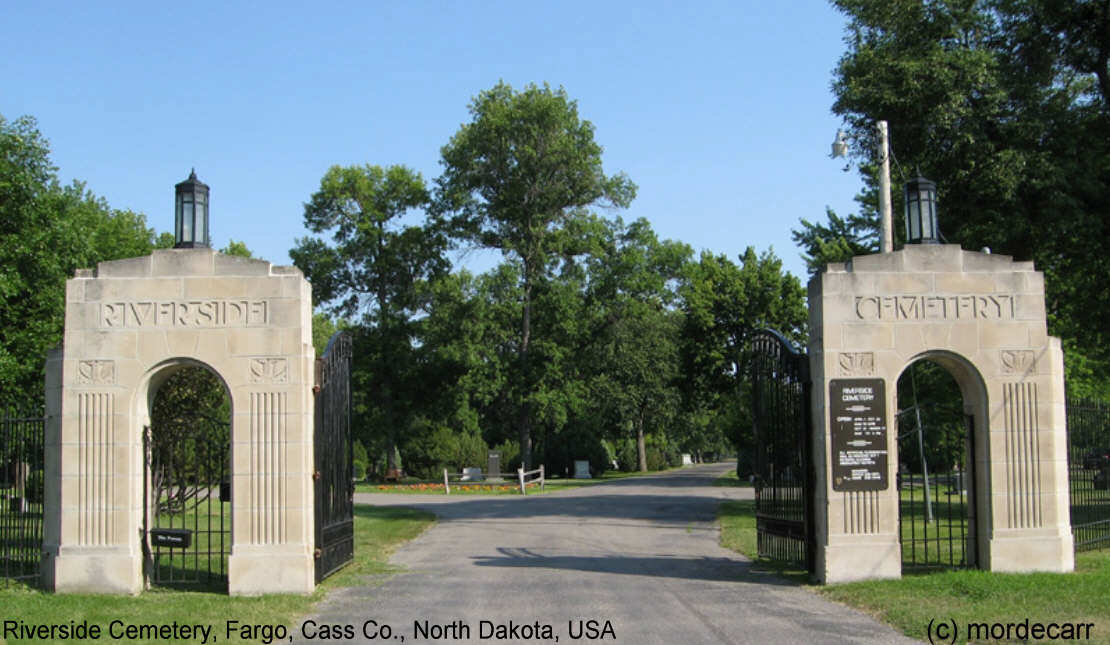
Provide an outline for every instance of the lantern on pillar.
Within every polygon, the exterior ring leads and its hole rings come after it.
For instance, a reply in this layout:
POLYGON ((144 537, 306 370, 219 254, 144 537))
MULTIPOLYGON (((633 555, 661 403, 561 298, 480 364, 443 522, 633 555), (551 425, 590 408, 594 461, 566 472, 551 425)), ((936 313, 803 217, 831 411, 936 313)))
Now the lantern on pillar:
POLYGON ((208 219, 209 186, 198 180, 194 168, 186 180, 175 185, 175 248, 210 247, 208 219))
POLYGON ((919 175, 905 184, 905 210, 906 244, 938 244, 940 235, 937 223, 937 212, 936 183, 919 175))

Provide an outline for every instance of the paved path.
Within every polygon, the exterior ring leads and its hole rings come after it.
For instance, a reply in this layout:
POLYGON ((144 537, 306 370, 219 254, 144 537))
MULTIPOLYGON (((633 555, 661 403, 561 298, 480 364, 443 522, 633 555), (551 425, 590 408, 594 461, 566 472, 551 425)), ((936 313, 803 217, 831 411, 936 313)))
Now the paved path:
POLYGON ((529 497, 356 495, 356 502, 421 508, 436 513, 440 522, 396 552, 392 562, 407 569, 382 583, 337 590, 322 602, 310 619, 318 625, 351 625, 357 642, 375 642, 361 635, 366 620, 389 626, 393 642, 550 643, 593 642, 631 644, 770 643, 776 644, 873 643, 912 642, 864 615, 828 601, 775 577, 754 572, 749 559, 720 547, 715 508, 722 499, 751 498, 749 489, 713 487, 711 481, 732 466, 715 464, 529 497), (490 624, 508 626, 517 625, 515 632, 488 634, 490 624), (415 625, 426 621, 429 637, 423 638, 415 625), (544 626, 549 625, 551 638, 542 639, 544 626), (540 638, 532 637, 538 622, 540 638))

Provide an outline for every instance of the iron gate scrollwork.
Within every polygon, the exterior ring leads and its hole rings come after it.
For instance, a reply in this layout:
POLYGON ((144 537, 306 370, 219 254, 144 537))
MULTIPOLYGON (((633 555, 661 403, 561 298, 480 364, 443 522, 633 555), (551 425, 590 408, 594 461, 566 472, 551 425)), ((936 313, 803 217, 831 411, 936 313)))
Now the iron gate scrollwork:
POLYGON ((757 546, 759 556, 798 564, 813 572, 815 564, 815 536, 813 498, 815 474, 812 456, 812 423, 810 415, 811 386, 807 355, 797 350, 777 331, 760 329, 752 338, 751 374, 753 407, 753 421, 756 449, 753 462, 756 491, 757 546))
POLYGON ((317 584, 353 559, 353 445, 350 427, 350 366, 352 354, 352 340, 347 332, 338 332, 332 336, 322 357, 317 360, 314 442, 315 468, 315 577, 317 584))
POLYGON ((226 591, 228 564, 231 546, 230 489, 230 424, 199 414, 182 413, 145 428, 143 438, 145 460, 144 515, 146 568, 148 581, 154 585, 175 587, 180 585, 226 591))

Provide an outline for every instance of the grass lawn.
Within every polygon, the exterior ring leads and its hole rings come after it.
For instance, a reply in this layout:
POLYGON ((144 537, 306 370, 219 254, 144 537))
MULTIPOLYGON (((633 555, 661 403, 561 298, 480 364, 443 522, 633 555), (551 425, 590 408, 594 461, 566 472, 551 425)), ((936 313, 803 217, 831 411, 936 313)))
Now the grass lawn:
MULTIPOLYGON (((1090 643, 1110 643, 1110 551, 1077 553, 1075 574, 1004 574, 971 570, 949 571, 929 574, 907 575, 899 580, 872 581, 809 587, 814 591, 828 598, 857 608, 893 626, 913 638, 928 640, 927 628, 931 620, 955 622, 961 633, 956 642, 967 642, 968 624, 985 623, 1019 623, 1028 618, 1031 623, 1092 623, 1090 643)), ((754 501, 722 502, 718 512, 722 533, 722 545, 756 559, 756 541, 754 501)), ((780 568, 770 563, 760 563, 800 583, 809 580, 805 572, 780 568)))
POLYGON ((732 487, 751 488, 752 484, 746 480, 740 480, 735 468, 732 468, 713 482, 713 486, 732 487))
MULTIPOLYGON (((227 620, 237 620, 241 624, 269 625, 275 631, 279 625, 287 629, 287 635, 294 635, 296 622, 330 589, 366 583, 371 576, 395 572, 387 562, 388 555, 402 543, 421 533, 435 519, 430 514, 407 509, 380 508, 361 505, 355 507, 355 558, 352 563, 325 581, 309 596, 271 595, 253 598, 230 597, 223 593, 154 589, 136 597, 104 595, 58 595, 24 587, 0 588, 0 607, 3 620, 19 620, 28 625, 82 623, 101 626, 101 642, 119 642, 108 634, 109 623, 116 620, 133 625, 203 624, 212 626, 212 633, 220 643, 263 642, 262 634, 249 639, 227 638, 227 620)), ((124 639, 133 643, 201 642, 199 638, 176 641, 156 637, 124 639)), ((0 642, 79 642, 35 638, 24 641, 3 638, 0 631, 0 642)))
MULTIPOLYGON (((413 479, 396 484, 357 483, 354 490, 358 493, 425 494, 444 494, 443 482, 423 482, 413 479)), ((589 479, 549 478, 545 480, 544 493, 581 487, 633 477, 656 474, 675 469, 671 468, 662 471, 632 472, 608 471, 601 476, 589 479)), ((466 495, 520 495, 519 485, 515 477, 505 473, 505 482, 494 485, 479 483, 461 483, 451 482, 451 495, 461 494, 466 495)), ((526 490, 529 495, 541 493, 538 484, 529 483, 526 490)))

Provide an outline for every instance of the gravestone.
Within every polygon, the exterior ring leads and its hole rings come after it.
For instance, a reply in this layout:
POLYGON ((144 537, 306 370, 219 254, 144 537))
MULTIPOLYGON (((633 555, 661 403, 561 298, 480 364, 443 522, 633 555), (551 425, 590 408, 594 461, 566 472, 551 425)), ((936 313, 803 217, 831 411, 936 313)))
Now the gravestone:
POLYGON ((496 451, 488 451, 488 457, 487 478, 491 481, 502 481, 502 478, 500 470, 500 453, 496 451))
POLYGON ((574 465, 575 466, 574 479, 588 479, 592 478, 590 473, 589 462, 588 460, 575 460, 574 465))

